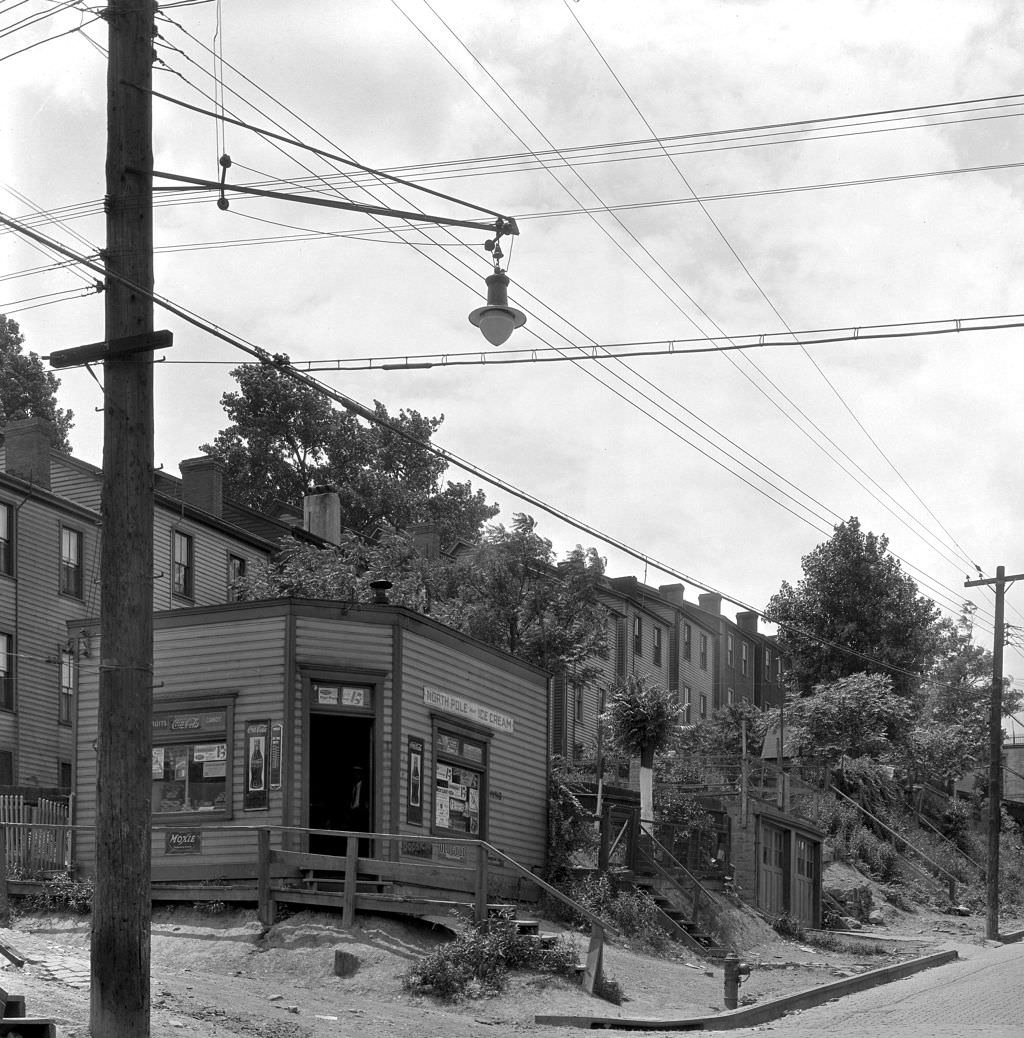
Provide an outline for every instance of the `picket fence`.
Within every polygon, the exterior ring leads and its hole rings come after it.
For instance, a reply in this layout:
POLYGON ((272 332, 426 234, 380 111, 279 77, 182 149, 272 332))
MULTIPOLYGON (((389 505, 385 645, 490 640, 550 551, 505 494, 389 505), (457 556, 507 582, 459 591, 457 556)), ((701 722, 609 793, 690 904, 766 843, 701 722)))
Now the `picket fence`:
POLYGON ((68 870, 71 864, 71 830, 67 803, 41 798, 30 804, 23 795, 3 794, 0 798, 0 823, 6 835, 6 863, 8 871, 17 870, 27 875, 39 871, 68 870))

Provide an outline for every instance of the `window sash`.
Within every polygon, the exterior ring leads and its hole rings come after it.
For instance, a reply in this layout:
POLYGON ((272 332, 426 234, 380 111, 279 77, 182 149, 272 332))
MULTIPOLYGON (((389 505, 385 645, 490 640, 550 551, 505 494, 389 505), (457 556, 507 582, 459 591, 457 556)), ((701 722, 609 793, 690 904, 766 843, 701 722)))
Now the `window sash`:
POLYGON ((62 650, 60 664, 61 669, 60 680, 58 722, 62 724, 72 724, 72 708, 76 686, 77 670, 74 652, 70 650, 62 650))
POLYGON ((4 633, 0 633, 0 709, 14 710, 13 644, 11 635, 4 633))
POLYGON ((653 661, 655 665, 661 665, 662 661, 662 633, 660 628, 656 627, 653 630, 653 661))
POLYGON ((0 502, 0 573, 11 574, 13 570, 13 509, 11 505, 5 502, 0 502))
POLYGON ((193 564, 192 541, 191 535, 175 531, 173 535, 173 589, 175 594, 191 598, 193 594, 193 564))
POLYGON ((60 592, 81 599, 83 592, 82 541, 82 532, 65 527, 61 527, 61 555, 60 592))

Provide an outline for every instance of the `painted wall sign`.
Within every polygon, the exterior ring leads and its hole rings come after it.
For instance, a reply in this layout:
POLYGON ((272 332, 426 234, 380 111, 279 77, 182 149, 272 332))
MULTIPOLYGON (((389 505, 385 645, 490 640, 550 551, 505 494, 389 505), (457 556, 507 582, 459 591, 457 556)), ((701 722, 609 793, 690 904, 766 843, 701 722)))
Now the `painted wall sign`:
POLYGON ((420 840, 404 839, 401 843, 401 854, 404 856, 426 859, 431 859, 433 855, 433 850, 431 842, 420 840))
POLYGON ((202 834, 200 829, 177 829, 165 831, 165 854, 170 855, 202 854, 202 834))
POLYGON ((445 691, 429 686, 423 686, 423 701, 428 706, 511 735, 514 731, 514 718, 482 705, 445 691))
POLYGON ((152 719, 153 734, 184 732, 224 732, 226 728, 226 710, 213 710, 211 711, 198 711, 190 713, 176 712, 154 712, 152 719))
POLYGON ((269 805, 268 789, 269 783, 269 721, 247 721, 245 728, 245 788, 243 806, 245 810, 266 810, 269 805))

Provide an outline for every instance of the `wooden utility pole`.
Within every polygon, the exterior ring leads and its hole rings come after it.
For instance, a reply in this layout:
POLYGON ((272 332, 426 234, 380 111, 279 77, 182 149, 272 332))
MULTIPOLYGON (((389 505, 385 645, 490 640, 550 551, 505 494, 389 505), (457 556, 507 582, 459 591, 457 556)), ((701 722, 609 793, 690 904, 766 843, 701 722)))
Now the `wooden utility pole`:
POLYGON ((993 662, 993 679, 991 689, 989 723, 988 837, 987 844, 986 939, 998 940, 999 926, 999 870, 1002 793, 1002 705, 1004 629, 1004 599, 1006 586, 1019 579, 1024 579, 1024 573, 1006 577, 1004 566, 998 566, 995 578, 964 582, 966 587, 995 586, 995 612, 993 662))
MULTIPOLYGON (((153 467, 153 353, 149 351, 108 356, 104 361, 104 423, 101 580, 101 646, 97 758, 96 881, 93 914, 91 968, 91 1034, 108 1038, 147 1038, 150 1034, 150 831, 152 667, 153 467)), ((107 219, 105 340, 109 341, 153 332, 152 133, 151 97, 155 4, 152 0, 110 0, 104 15, 109 24, 108 133, 106 165, 107 219)))

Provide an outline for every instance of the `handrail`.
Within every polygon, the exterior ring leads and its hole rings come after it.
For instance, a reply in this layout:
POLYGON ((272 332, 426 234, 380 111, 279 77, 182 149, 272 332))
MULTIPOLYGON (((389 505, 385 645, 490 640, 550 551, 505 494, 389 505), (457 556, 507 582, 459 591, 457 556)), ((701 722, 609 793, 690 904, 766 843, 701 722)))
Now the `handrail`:
POLYGON ((894 830, 862 805, 837 788, 833 783, 830 788, 841 797, 853 804, 856 808, 898 840, 902 841, 906 847, 930 867, 955 883, 957 882, 957 878, 943 866, 933 861, 906 838, 894 830))
POLYGON ((606 922, 598 916, 575 901, 541 878, 504 852, 485 841, 478 842, 525 876, 547 893, 568 906, 592 924, 614 933, 619 933, 618 929, 606 922))

